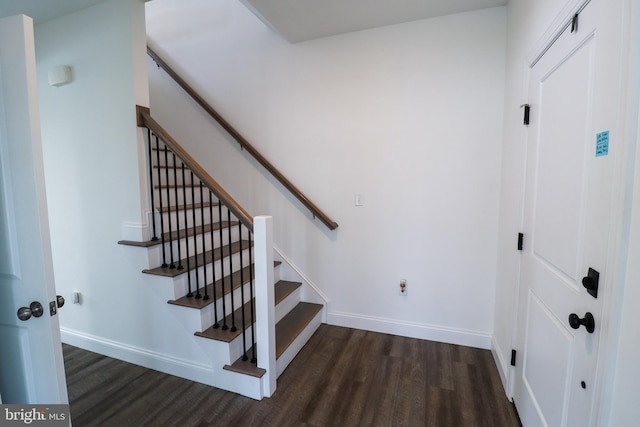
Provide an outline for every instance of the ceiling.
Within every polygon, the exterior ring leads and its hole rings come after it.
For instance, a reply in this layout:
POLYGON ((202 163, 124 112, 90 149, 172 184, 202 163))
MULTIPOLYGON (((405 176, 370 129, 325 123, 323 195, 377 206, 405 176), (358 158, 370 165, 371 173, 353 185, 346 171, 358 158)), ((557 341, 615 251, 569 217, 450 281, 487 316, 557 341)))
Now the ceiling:
POLYGON ((0 0, 0 18, 20 14, 24 14, 33 18, 34 22, 38 23, 63 16, 84 8, 100 3, 105 0, 0 0))
POLYGON ((264 22, 293 43, 323 37, 388 25, 487 8, 505 5, 509 0, 239 0, 264 22))
MULTIPOLYGON (((239 0, 264 22, 292 43, 354 31, 445 15, 504 5, 509 0, 239 0)), ((99 3, 105 0, 0 0, 0 18, 22 13, 32 17, 36 23, 47 21, 99 3)), ((179 4, 180 0, 174 0, 179 4)))

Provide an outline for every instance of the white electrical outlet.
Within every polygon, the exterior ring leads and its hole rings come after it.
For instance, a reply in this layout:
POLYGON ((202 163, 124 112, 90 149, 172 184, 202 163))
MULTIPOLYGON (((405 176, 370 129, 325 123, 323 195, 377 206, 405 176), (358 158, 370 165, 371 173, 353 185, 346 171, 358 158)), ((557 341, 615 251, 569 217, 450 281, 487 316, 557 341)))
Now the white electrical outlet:
POLYGON ((405 279, 401 279, 399 286, 399 295, 402 296, 406 296, 408 293, 407 280, 405 279))

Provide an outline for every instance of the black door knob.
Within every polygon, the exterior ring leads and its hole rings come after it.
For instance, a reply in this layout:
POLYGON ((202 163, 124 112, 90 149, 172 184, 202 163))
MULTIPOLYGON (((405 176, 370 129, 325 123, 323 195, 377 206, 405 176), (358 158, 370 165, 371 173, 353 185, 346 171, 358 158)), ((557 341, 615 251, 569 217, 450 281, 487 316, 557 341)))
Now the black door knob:
POLYGON ((570 326, 574 329, 578 329, 581 325, 584 326, 589 333, 593 333, 595 329, 595 321, 593 316, 590 312, 586 312, 584 318, 581 319, 577 314, 573 313, 569 314, 569 322, 570 326))

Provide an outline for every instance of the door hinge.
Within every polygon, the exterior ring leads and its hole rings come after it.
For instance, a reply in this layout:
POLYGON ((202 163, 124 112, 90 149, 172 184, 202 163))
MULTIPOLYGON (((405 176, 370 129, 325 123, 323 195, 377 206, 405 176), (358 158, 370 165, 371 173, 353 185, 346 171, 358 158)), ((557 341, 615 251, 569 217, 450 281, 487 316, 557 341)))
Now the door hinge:
POLYGON ((579 13, 576 13, 573 17, 571 23, 571 33, 577 32, 578 30, 579 13))
POLYGON ((516 350, 514 349, 512 349, 511 354, 511 358, 510 365, 512 366, 516 366, 516 350))
POLYGON ((517 249, 518 251, 522 251, 523 249, 523 244, 524 234, 522 233, 518 233, 517 245, 517 249))
POLYGON ((530 105, 528 104, 524 104, 520 106, 524 109, 523 125, 529 125, 530 121, 530 105))

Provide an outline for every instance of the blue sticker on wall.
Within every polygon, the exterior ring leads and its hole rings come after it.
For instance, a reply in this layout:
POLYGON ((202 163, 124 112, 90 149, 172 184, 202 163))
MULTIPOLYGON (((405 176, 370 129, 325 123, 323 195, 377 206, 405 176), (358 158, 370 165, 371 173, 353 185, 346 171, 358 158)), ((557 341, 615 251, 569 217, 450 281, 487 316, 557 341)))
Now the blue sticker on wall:
POLYGON ((609 131, 604 131, 596 134, 596 157, 604 156, 608 155, 609 145, 609 131))

